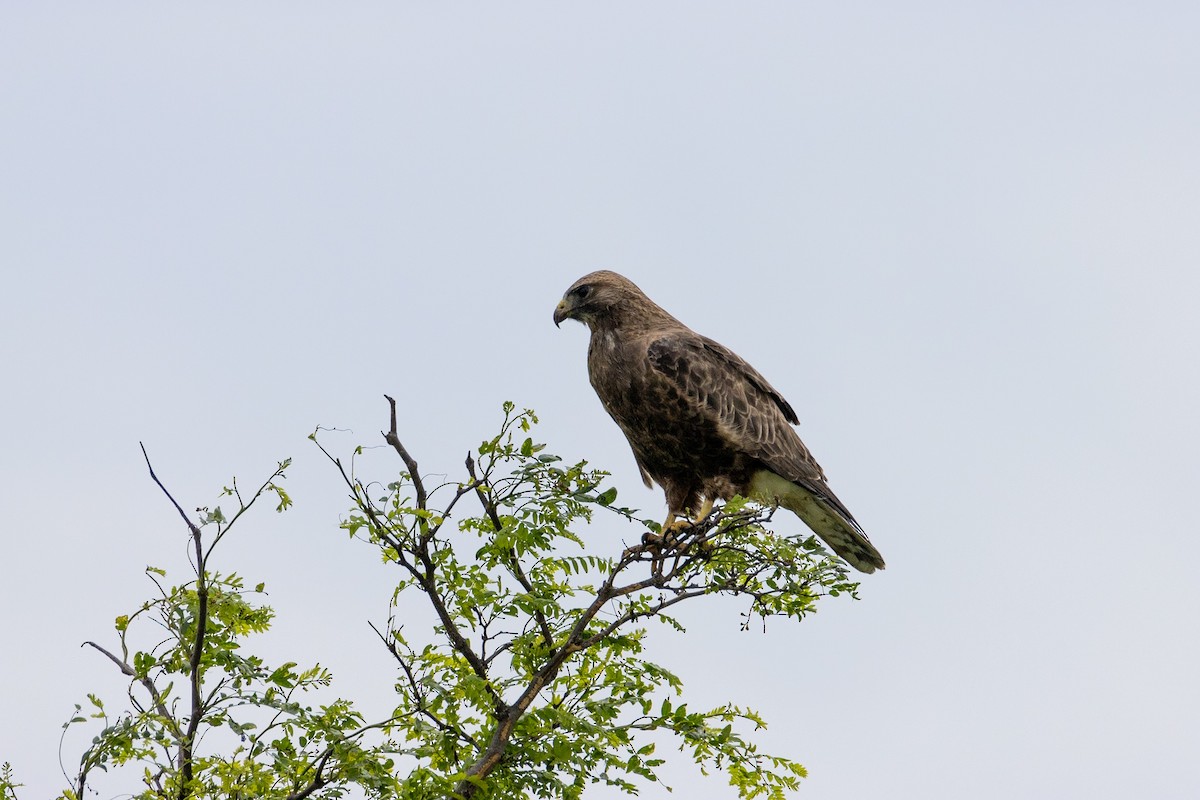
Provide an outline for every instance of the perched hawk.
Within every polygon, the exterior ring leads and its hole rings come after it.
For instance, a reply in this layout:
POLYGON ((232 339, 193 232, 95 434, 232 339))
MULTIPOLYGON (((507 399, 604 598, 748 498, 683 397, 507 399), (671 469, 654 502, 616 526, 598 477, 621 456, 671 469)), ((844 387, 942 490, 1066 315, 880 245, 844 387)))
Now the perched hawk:
POLYGON ((634 283, 612 271, 597 271, 578 279, 567 291, 553 313, 556 326, 566 319, 577 319, 589 327, 588 369, 590 381, 604 406, 627 437, 647 487, 656 482, 664 488, 669 514, 665 526, 686 525, 679 518, 704 519, 715 501, 739 495, 782 506, 795 513, 837 553, 856 569, 868 573, 885 568, 884 560, 842 502, 829 490, 824 473, 792 427, 798 420, 791 406, 753 367, 724 346, 692 331, 648 298, 634 283))

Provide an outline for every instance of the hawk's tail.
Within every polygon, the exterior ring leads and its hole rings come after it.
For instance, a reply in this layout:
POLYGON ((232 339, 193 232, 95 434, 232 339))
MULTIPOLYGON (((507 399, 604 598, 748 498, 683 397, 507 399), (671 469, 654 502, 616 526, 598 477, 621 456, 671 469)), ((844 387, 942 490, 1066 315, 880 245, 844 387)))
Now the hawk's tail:
POLYGON ((885 568, 884 559, 855 520, 836 497, 829 490, 816 491, 803 485, 791 482, 766 469, 755 474, 752 484, 756 496, 769 502, 775 502, 793 512, 809 527, 839 556, 860 572, 869 573, 885 568))

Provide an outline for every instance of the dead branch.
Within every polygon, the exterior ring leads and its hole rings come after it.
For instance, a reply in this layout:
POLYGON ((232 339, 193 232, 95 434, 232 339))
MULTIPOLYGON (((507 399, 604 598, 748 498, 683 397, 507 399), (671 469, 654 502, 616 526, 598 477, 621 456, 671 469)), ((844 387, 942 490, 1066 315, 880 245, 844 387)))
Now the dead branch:
POLYGON ((383 434, 385 441, 393 447, 403 460, 416 492, 417 507, 426 511, 428 497, 416 461, 407 450, 399 439, 397 431, 397 415, 396 402, 392 397, 385 395, 390 405, 390 430, 383 434))

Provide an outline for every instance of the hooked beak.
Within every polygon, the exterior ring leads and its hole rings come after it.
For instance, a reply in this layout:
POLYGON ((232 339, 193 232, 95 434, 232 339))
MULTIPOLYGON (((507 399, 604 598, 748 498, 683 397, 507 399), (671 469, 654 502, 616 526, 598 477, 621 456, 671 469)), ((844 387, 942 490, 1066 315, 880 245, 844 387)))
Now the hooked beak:
POLYGON ((563 320, 570 318, 572 309, 568 301, 564 298, 557 305, 553 315, 554 323, 558 328, 563 320))

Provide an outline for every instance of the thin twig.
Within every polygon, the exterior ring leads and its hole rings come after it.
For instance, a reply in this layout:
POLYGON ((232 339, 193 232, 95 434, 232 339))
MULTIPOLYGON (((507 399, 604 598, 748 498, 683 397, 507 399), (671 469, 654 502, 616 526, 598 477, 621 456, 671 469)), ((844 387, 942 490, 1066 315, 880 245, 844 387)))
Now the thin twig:
POLYGON ((305 788, 288 794, 285 800, 303 800, 329 783, 330 779, 324 777, 324 770, 335 751, 337 745, 349 742, 372 730, 386 727, 404 717, 402 715, 392 717, 381 722, 366 725, 328 745, 315 766, 315 773, 313 778, 305 788))
POLYGON ((441 622, 443 629, 453 648, 466 659, 472 670, 481 680, 485 689, 493 700, 496 716, 502 716, 507 711, 507 707, 492 683, 486 664, 474 650, 455 622, 438 589, 435 565, 426 547, 415 553, 423 568, 423 572, 418 579, 419 584, 431 603, 441 622))
MULTIPOLYGON (((469 453, 465 462, 468 473, 475 487, 475 492, 497 534, 503 530, 503 524, 495 504, 489 495, 492 490, 485 475, 482 479, 476 475, 474 461, 469 453)), ((511 547, 507 553, 510 570, 525 591, 531 595, 535 592, 533 587, 522 567, 515 547, 511 547)), ((553 647, 554 638, 546 617, 540 608, 534 607, 533 614, 542 634, 545 648, 553 647)))
POLYGON ((139 442, 147 466, 151 477, 158 486, 174 506, 190 530, 195 535, 199 536, 199 528, 191 521, 178 503, 157 476, 152 466, 145 447, 143 443, 139 442))
POLYGON ((473 747, 478 748, 479 744, 471 736, 455 726, 450 725, 430 711, 426 705, 424 693, 416 679, 408 660, 402 656, 395 644, 394 638, 390 638, 381 633, 374 623, 368 623, 400 666, 408 682, 410 690, 417 703, 415 710, 432 721, 436 727, 445 732, 452 734, 473 747))
POLYGON ((283 477, 286 462, 281 462, 274 472, 257 490, 248 502, 243 502, 241 495, 236 486, 236 477, 233 482, 233 490, 239 503, 239 510, 223 525, 219 527, 218 532, 209 545, 205 553, 205 562, 216 546, 243 514, 247 512, 269 488, 273 486, 276 479, 283 477))

